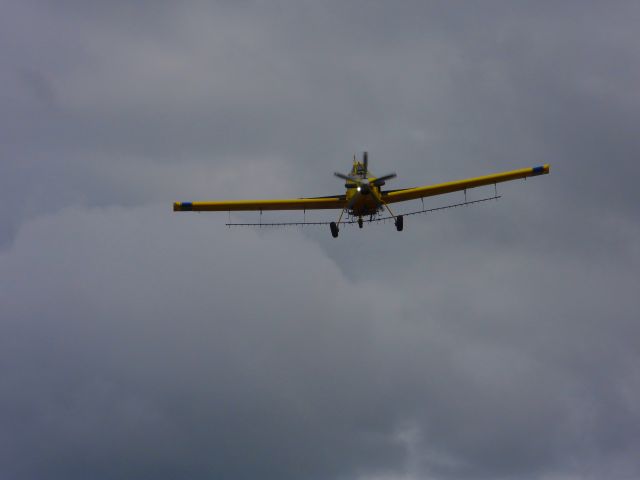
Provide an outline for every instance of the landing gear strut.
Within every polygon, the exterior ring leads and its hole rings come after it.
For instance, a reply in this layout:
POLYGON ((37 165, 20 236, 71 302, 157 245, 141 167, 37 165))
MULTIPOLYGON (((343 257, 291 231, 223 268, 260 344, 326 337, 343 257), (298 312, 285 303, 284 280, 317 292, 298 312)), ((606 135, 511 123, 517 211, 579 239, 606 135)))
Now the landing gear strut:
POLYGON ((402 215, 398 215, 395 220, 395 224, 397 231, 402 231, 403 229, 403 217, 402 215))
POLYGON ((333 238, 337 238, 339 233, 339 229, 335 221, 330 223, 330 227, 331 233, 333 238))

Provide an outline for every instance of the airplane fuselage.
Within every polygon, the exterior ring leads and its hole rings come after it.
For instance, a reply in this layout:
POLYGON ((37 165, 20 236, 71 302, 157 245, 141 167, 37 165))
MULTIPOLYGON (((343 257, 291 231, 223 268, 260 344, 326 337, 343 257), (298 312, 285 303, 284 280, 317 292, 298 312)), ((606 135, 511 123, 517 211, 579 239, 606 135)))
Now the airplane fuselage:
POLYGON ((370 175, 368 167, 367 155, 365 151, 363 162, 357 161, 355 157, 350 174, 350 179, 347 179, 345 184, 346 192, 345 196, 347 203, 347 210, 350 215, 359 217, 376 214, 383 208, 381 202, 381 185, 375 185, 376 177, 370 175))
MULTIPOLYGON (((355 199, 349 211, 351 215, 360 217, 361 216, 372 215, 378 213, 382 207, 376 199, 376 193, 379 197, 381 194, 381 188, 373 185, 365 187, 358 187, 352 184, 347 183, 345 184, 346 190, 346 199, 348 204, 359 194, 359 198, 355 199), (374 190, 374 192, 366 191, 367 189, 374 190)), ((375 177, 361 177, 371 182, 375 177)))

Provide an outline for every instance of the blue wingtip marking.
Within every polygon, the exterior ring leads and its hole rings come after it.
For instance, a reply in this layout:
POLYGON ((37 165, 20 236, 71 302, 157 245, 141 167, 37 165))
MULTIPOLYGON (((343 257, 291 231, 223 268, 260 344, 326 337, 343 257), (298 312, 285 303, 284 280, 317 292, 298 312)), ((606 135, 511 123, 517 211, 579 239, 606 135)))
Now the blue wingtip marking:
POLYGON ((193 209, 193 205, 192 202, 182 202, 181 205, 181 209, 184 210, 191 210, 193 209))
POLYGON ((533 168, 533 175, 539 175, 544 173, 544 166, 538 166, 533 168))

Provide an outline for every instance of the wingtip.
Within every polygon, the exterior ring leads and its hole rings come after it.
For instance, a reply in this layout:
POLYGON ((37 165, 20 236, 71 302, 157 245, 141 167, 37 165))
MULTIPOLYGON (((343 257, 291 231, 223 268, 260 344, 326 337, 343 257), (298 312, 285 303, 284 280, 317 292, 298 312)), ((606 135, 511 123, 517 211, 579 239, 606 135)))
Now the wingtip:
POLYGON ((550 170, 550 165, 548 164, 544 164, 544 165, 533 167, 532 172, 532 173, 535 177, 537 175, 548 174, 550 170))
POLYGON ((173 205, 173 210, 174 212, 187 211, 192 211, 193 209, 193 204, 190 202, 174 202, 173 205))

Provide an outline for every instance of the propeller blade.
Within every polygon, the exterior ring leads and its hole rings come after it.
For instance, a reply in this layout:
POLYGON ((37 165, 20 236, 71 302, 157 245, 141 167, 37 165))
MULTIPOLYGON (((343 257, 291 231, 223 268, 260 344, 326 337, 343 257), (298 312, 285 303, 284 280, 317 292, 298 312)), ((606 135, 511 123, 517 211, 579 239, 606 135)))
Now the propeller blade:
POLYGON ((376 203, 379 208, 383 203, 382 199, 378 193, 375 189, 371 189, 370 193, 376 203))
POLYGON ((334 175, 337 177, 346 180, 353 181, 355 180, 351 177, 347 175, 343 174, 339 172, 334 172, 334 175))
POLYGON ((369 152, 365 151, 363 153, 363 164, 365 175, 368 174, 368 153, 369 152))
POLYGON ((378 186, 382 185, 385 181, 397 177, 396 173, 392 173, 376 178, 372 183, 372 184, 378 186))
POLYGON ((346 207, 346 210, 351 210, 356 201, 360 198, 361 194, 360 192, 357 192, 350 200, 346 207))

